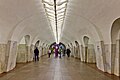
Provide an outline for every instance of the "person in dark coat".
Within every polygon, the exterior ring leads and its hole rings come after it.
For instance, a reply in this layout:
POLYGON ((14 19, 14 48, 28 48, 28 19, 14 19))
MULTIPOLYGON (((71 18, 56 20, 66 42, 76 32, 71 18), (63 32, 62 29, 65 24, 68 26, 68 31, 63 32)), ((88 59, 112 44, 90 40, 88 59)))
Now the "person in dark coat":
POLYGON ((68 57, 70 57, 70 53, 71 53, 70 49, 67 49, 66 52, 68 57))
POLYGON ((34 57, 35 61, 39 61, 39 51, 37 47, 36 48, 34 51, 34 57))

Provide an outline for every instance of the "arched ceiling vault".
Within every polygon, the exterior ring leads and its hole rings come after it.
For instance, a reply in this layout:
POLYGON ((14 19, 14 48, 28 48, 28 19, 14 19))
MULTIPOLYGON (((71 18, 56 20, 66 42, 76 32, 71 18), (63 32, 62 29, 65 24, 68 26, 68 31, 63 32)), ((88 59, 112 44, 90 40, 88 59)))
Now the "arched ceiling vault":
MULTIPOLYGON (((70 26, 74 29, 71 30, 74 31, 75 27, 73 26, 79 26, 81 27, 76 27, 76 29, 85 28, 83 27, 87 26, 81 23, 80 22, 81 22, 82 18, 83 18, 93 25, 97 31, 95 31, 99 34, 98 36, 102 39, 99 39, 105 41, 105 43, 110 43, 111 41, 110 42, 111 38, 110 40, 110 34, 109 34, 113 21, 120 16, 120 9, 119 11, 120 4, 119 6, 120 2, 120 1, 110 0, 112 1, 106 0, 89 0, 91 1, 87 0, 69 0, 69 1, 66 17, 66 21, 64 26, 66 27, 67 30, 71 31, 70 26), (77 22, 76 24, 76 20, 78 23, 79 21, 79 25, 77 22), (65 26, 69 26, 69 28, 68 28, 65 26)), ((89 30, 92 27, 88 27, 89 30)), ((87 21, 83 22, 83 23, 87 23, 85 22, 87 21)), ((75 33, 78 34, 80 33, 75 33)), ((92 30, 91 31, 92 33, 92 30)))
MULTIPOLYGON (((88 35, 92 37, 96 41, 100 41, 102 40, 106 42, 104 43, 110 43, 111 41, 111 35, 110 33, 113 22, 119 17, 120 17, 120 9, 119 11, 120 5, 120 1, 112 0, 68 0, 68 2, 64 22, 61 39, 61 41, 65 42, 66 44, 69 43, 76 41, 74 40, 79 40, 81 41, 83 35, 88 35)), ((48 22, 43 4, 42 5, 42 0, 0 0, 0 43, 5 43, 9 40, 20 41, 21 38, 26 35, 30 35, 31 39, 31 42, 35 40, 35 38, 48 42, 50 42, 55 41, 54 36, 50 27, 50 25, 48 22)))

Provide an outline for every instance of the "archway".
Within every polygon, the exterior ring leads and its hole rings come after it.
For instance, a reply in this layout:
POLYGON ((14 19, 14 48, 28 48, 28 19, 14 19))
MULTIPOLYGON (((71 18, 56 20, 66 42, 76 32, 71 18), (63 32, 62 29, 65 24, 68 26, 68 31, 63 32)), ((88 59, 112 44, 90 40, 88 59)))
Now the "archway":
POLYGON ((88 46, 89 38, 86 36, 84 36, 83 39, 85 47, 84 60, 86 63, 87 61, 88 50, 88 46))
POLYGON ((116 19, 113 23, 111 30, 111 44, 112 42, 111 49, 112 61, 111 65, 112 63, 111 67, 112 65, 112 73, 116 75, 120 76, 120 18, 116 19))
POLYGON ((62 53, 64 57, 65 55, 66 51, 65 53, 66 49, 66 45, 61 42, 59 44, 59 50, 60 48, 62 50, 61 55, 62 53))
POLYGON ((52 42, 54 43, 50 44, 49 49, 51 49, 53 54, 54 51, 55 53, 57 49, 59 53, 60 50, 62 55, 63 53, 63 56, 65 56, 66 46, 65 44, 61 42, 58 44, 56 42, 52 42))
POLYGON ((35 47, 37 47, 38 49, 40 41, 39 40, 35 43, 35 47))
POLYGON ((50 44, 49 50, 51 48, 53 48, 56 43, 57 42, 52 42, 54 43, 50 44))
POLYGON ((74 57, 74 47, 72 43, 68 44, 71 46, 69 47, 71 51, 71 57, 74 57))
POLYGON ((30 55, 30 47, 28 46, 30 42, 30 37, 31 36, 27 35, 23 37, 20 42, 18 46, 17 57, 16 61, 17 60, 16 62, 19 63, 24 63, 29 61, 30 55))
POLYGON ((88 36, 84 36, 83 38, 84 46, 84 52, 83 50, 84 58, 84 62, 91 63, 96 63, 96 56, 95 52, 94 45, 91 41, 92 41, 88 36))
POLYGON ((61 48, 66 50, 66 48, 65 43, 64 45, 61 41, 59 44, 60 47, 63 47, 61 48))
POLYGON ((76 44, 75 49, 75 53, 74 53, 76 58, 79 58, 80 60, 80 50, 78 41, 75 41, 75 46, 76 44))

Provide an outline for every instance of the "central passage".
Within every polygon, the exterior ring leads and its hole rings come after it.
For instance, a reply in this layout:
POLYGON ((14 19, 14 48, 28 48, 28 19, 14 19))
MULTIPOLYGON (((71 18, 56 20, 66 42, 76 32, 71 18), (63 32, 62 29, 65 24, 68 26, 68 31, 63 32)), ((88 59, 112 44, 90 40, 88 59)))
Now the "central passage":
POLYGON ((81 61, 73 58, 61 57, 63 58, 54 58, 53 56, 50 58, 47 57, 49 56, 44 56, 37 62, 33 62, 26 64, 19 68, 17 68, 14 70, 8 73, 1 77, 0 76, 0 80, 113 80, 111 79, 107 76, 92 68, 85 64, 80 62, 81 61))

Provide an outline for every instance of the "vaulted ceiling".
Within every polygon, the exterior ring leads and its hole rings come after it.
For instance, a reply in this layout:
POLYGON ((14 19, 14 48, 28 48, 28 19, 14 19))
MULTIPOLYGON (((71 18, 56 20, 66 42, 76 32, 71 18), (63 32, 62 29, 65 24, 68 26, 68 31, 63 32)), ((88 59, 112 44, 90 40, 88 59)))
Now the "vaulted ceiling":
MULTIPOLYGON (((119 0, 115 1, 117 0, 68 0, 65 16, 64 21, 63 28, 61 33, 62 33, 60 41, 64 42, 65 43, 70 43, 76 40, 77 40, 80 42, 81 42, 84 35, 86 35, 90 37, 92 42, 96 41, 100 41, 103 40, 107 43, 108 42, 110 42, 110 33, 113 22, 120 16, 120 2, 119 0)), ((53 31, 51 27, 47 16, 46 15, 45 8, 43 5, 42 0, 0 0, 0 42, 2 43, 6 43, 8 40, 17 41, 19 42, 23 36, 28 35, 30 35, 31 42, 35 40, 39 39, 46 42, 50 43, 55 41, 55 39, 53 31)))

